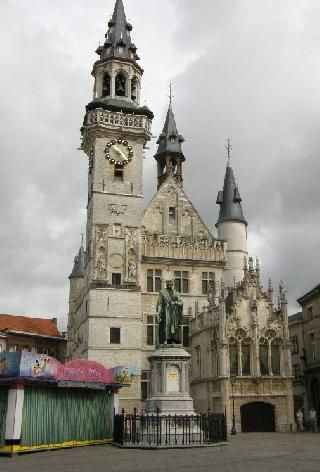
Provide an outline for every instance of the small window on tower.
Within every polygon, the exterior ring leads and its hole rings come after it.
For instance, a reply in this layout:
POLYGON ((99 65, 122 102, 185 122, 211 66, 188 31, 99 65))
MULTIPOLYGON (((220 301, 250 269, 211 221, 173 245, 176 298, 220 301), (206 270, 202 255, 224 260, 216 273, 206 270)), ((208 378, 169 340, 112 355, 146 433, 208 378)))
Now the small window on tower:
POLYGON ((105 73, 103 77, 102 86, 102 97, 105 97, 110 95, 110 75, 107 73, 105 73))
POLYGON ((112 273, 112 285, 121 285, 121 274, 119 273, 112 273))
POLYGON ((174 207, 169 207, 169 222, 170 224, 174 224, 176 221, 176 208, 174 207))
POLYGON ((121 72, 119 73, 118 73, 115 79, 115 94, 118 96, 125 96, 126 94, 126 79, 125 75, 121 72))
POLYGON ((134 77, 131 81, 131 99, 134 101, 138 100, 137 99, 137 79, 134 77))
POLYGON ((119 164, 115 164, 114 169, 114 181, 123 181, 123 175, 124 171, 123 169, 123 165, 119 164))

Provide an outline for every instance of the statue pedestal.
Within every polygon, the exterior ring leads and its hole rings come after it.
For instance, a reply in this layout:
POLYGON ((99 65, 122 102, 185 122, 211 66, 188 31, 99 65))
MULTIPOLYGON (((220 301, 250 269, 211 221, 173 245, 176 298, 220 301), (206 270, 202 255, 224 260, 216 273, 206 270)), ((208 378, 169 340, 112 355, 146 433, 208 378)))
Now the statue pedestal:
POLYGON ((183 349, 181 345, 170 345, 161 345, 153 354, 148 357, 151 369, 150 390, 149 395, 146 401, 146 413, 156 413, 159 408, 159 415, 194 415, 193 401, 189 393, 188 364, 189 364, 190 354, 183 349))

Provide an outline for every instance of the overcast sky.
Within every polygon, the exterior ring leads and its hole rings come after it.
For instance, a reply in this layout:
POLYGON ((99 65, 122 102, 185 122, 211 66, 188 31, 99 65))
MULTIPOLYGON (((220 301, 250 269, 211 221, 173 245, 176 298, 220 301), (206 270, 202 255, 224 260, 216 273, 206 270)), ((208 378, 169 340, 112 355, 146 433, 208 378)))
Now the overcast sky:
MULTIPOLYGON (((249 253, 260 258, 264 283, 270 276, 276 287, 282 278, 288 289, 290 314, 298 310, 296 299, 319 282, 320 253, 319 248, 320 206, 319 178, 320 172, 320 0, 160 0, 123 0, 127 17, 133 25, 132 37, 137 47, 143 69, 142 100, 154 111, 153 132, 156 136, 162 128, 168 103, 168 85, 171 79, 174 89, 174 111, 179 131, 185 138, 184 188, 212 232, 219 212, 215 202, 218 190, 222 188, 226 162, 225 138, 232 138, 232 164, 242 198, 243 210, 248 223, 249 253)), ((65 329, 70 274, 85 226, 85 209, 87 190, 87 159, 78 149, 85 106, 92 98, 92 64, 98 57, 94 52, 99 42, 103 42, 107 22, 114 7, 113 0, 0 0, 0 14, 2 25, 0 32, 1 67, 0 81, 1 99, 0 155, 2 164, 0 254, 0 313, 58 316, 61 328, 65 329)), ((156 183, 153 140, 144 162, 145 205, 155 191, 156 183)))

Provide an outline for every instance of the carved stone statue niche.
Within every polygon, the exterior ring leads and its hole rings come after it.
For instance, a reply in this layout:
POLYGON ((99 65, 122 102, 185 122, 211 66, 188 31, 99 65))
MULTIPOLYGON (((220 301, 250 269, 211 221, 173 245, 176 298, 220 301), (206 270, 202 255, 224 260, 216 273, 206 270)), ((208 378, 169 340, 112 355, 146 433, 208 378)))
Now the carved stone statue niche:
POLYGON ((173 288, 173 281, 167 279, 166 284, 166 288, 160 291, 157 302, 157 314, 159 326, 159 345, 174 344, 181 344, 181 330, 180 328, 182 323, 183 309, 183 302, 178 293, 173 288))

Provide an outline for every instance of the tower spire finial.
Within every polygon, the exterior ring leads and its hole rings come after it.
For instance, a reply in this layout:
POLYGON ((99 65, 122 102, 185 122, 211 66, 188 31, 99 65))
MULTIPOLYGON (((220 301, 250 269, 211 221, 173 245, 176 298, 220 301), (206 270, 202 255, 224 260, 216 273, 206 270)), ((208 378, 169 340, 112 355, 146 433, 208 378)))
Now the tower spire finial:
POLYGON ((172 92, 172 83, 170 80, 169 87, 169 106, 171 109, 172 102, 172 98, 173 100, 174 96, 172 92))
POLYGON ((81 247, 83 247, 84 235, 84 233, 80 233, 81 237, 81 247))
POLYGON ((231 140, 232 139, 228 138, 226 140, 226 145, 225 147, 227 151, 228 160, 227 161, 227 167, 231 166, 230 165, 231 150, 232 150, 231 140))

